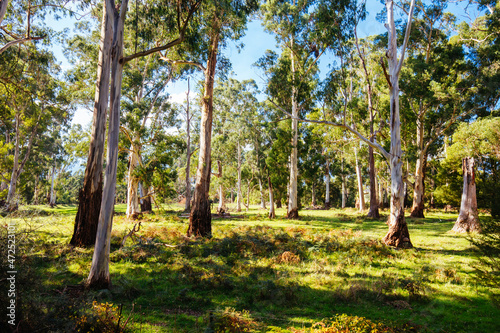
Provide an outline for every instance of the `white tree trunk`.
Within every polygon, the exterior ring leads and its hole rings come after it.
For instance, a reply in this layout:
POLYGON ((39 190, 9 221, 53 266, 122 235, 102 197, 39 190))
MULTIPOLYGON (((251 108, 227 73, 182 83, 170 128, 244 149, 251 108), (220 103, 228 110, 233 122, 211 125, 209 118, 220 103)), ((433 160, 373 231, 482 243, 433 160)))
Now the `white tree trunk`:
POLYGON ((289 192, 288 205, 287 218, 298 218, 298 191, 297 189, 298 173, 298 112, 297 89, 295 85, 295 57, 293 52, 294 44, 294 40, 292 36, 291 43, 291 61, 292 83, 291 99, 292 105, 292 124, 291 128, 292 132, 292 146, 290 160, 290 173, 289 192))
POLYGON ((90 272, 87 281, 87 285, 99 288, 109 288, 111 284, 109 272, 109 265, 110 243, 115 196, 116 184, 119 133, 120 125, 120 105, 123 65, 120 61, 123 51, 124 26, 125 16, 128 5, 128 0, 123 0, 121 4, 120 14, 117 14, 115 9, 111 5, 111 1, 107 0, 105 5, 108 12, 113 12, 114 18, 114 33, 112 53, 112 71, 110 101, 110 113, 108 135, 108 140, 107 159, 103 190, 102 200, 95 246, 90 272))
POLYGON ((358 187, 359 211, 362 211, 361 212, 365 210, 364 191, 362 178, 361 169, 358 158, 357 149, 355 146, 354 151, 355 157, 356 171, 358 187))
POLYGON ((188 89, 186 93, 186 120, 187 148, 186 157, 187 161, 185 170, 186 176, 185 184, 186 184, 185 207, 185 212, 189 212, 190 210, 191 193, 190 170, 191 153, 190 148, 190 143, 191 139, 190 134, 190 126, 191 118, 190 114, 189 95, 190 91, 189 78, 188 79, 188 89))
POLYGON ((54 192, 55 176, 55 166, 52 166, 51 184, 50 196, 50 200, 49 204, 51 207, 55 206, 56 202, 55 191, 54 192))
POLYGON ((261 203, 260 205, 262 209, 267 209, 266 206, 266 202, 264 196, 264 192, 262 179, 263 178, 259 177, 258 182, 259 182, 259 186, 260 198, 261 203))
POLYGON ((237 144, 237 177, 238 175, 237 182, 237 212, 241 212, 241 203, 242 199, 241 182, 241 147, 239 141, 237 144))
POLYGON ((409 33, 415 0, 412 0, 411 4, 404 45, 403 44, 401 59, 398 59, 397 37, 394 17, 393 0, 386 0, 387 14, 388 25, 386 25, 389 31, 389 46, 387 52, 389 67, 390 105, 390 129, 391 133, 390 156, 389 164, 391 169, 391 207, 389 221, 389 230, 383 240, 388 245, 407 248, 412 247, 404 214, 404 189, 402 169, 402 155, 400 131, 401 127, 399 109, 399 75, 404 58, 404 54, 409 33))
POLYGON ((271 218, 271 219, 276 217, 275 211, 274 198, 272 185, 270 176, 268 174, 268 180, 269 198, 269 204, 270 208, 269 213, 269 218, 271 218))
POLYGON ((327 159, 326 164, 326 168, 325 187, 326 187, 325 192, 325 208, 330 208, 330 175, 329 162, 327 159))
POLYGON ((481 230, 478 217, 476 193, 475 174, 475 162, 473 157, 467 157, 462 159, 463 179, 463 190, 461 199, 461 203, 459 215, 452 230, 459 233, 477 231, 481 230))
POLYGON ((139 213, 141 212, 139 204, 138 190, 139 180, 134 173, 135 169, 139 166, 139 156, 138 147, 135 147, 134 144, 131 144, 129 155, 129 164, 127 181, 127 205, 126 214, 128 218, 136 218, 139 213))
POLYGON ((341 177, 342 181, 341 188, 341 207, 342 209, 346 208, 346 201, 347 197, 346 192, 346 182, 345 178, 346 178, 343 174, 341 177))
POLYGON ((219 185, 219 199, 218 212, 225 210, 225 206, 224 193, 223 185, 221 182, 219 185))

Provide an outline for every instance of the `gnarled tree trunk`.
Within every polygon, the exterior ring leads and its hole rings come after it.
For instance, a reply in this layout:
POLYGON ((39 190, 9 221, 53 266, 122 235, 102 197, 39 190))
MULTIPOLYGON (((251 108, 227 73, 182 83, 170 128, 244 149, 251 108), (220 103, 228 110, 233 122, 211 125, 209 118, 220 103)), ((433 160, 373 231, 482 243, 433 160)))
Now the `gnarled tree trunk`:
POLYGON ((209 199, 209 194, 211 170, 211 141, 213 114, 213 89, 218 49, 219 35, 217 32, 211 38, 209 53, 205 75, 204 96, 202 100, 202 117, 200 127, 200 145, 198 166, 190 216, 190 222, 187 234, 188 237, 193 236, 212 237, 211 222, 211 215, 209 199))
POLYGON ((90 148, 84 178, 83 186, 79 193, 79 202, 75 222, 73 235, 70 241, 71 245, 80 247, 93 246, 95 242, 101 202, 102 196, 102 180, 103 160, 106 126, 106 120, 108 104, 110 72, 110 57, 112 38, 112 28, 108 17, 105 8, 103 8, 103 16, 101 30, 101 37, 99 51, 99 57, 93 117, 92 133, 90 141, 90 148))
POLYGON ((462 159, 463 179, 463 190, 461 200, 461 205, 459 215, 452 230, 459 233, 477 231, 481 231, 478 215, 477 206, 475 176, 475 171, 474 166, 475 162, 473 157, 467 157, 462 159))

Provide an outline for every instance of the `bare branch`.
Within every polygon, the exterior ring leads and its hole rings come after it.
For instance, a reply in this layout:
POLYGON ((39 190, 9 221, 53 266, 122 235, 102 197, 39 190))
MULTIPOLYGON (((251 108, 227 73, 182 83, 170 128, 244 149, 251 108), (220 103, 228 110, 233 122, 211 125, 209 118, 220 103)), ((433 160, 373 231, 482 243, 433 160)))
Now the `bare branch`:
POLYGON ((38 37, 28 37, 12 41, 9 42, 3 46, 0 50, 0 54, 7 50, 10 47, 14 45, 24 43, 28 41, 35 40, 40 40, 46 37, 47 36, 42 36, 38 37))
POLYGON ((293 119, 304 122, 323 124, 336 127, 342 128, 352 133, 356 136, 362 141, 373 148, 378 150, 386 159, 390 160, 390 154, 381 146, 377 142, 372 142, 368 139, 363 136, 363 135, 353 128, 345 124, 340 124, 328 121, 312 120, 306 119, 302 119, 292 116, 293 115, 275 103, 274 101, 270 100, 270 102, 293 119))
POLYGON ((398 76, 401 70, 403 63, 406 49, 410 33, 412 20, 413 13, 415 5, 415 0, 412 0, 410 6, 410 11, 408 15, 408 20, 406 29, 405 33, 405 37, 401 52, 401 56, 397 67, 396 74, 394 75, 398 76))
POLYGON ((390 88, 392 88, 392 84, 390 78, 390 77, 387 72, 387 69, 386 69, 383 57, 380 58, 380 63, 383 69, 384 74, 390 88))

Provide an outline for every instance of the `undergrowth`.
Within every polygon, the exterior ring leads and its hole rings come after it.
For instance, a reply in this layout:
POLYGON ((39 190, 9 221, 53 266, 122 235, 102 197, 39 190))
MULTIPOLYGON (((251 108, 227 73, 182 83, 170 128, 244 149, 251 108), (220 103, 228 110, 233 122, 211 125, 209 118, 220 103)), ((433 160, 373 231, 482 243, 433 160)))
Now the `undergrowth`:
MULTIPOLYGON (((16 263, 19 273, 17 281, 20 325, 19 332, 286 332, 294 333, 318 332, 479 332, 498 331, 500 327, 496 319, 500 312, 488 298, 489 287, 475 278, 474 269, 481 263, 474 259, 476 254, 464 237, 445 233, 451 228, 452 222, 429 218, 409 226, 415 244, 422 244, 420 248, 401 251, 386 246, 380 241, 385 229, 382 221, 365 220, 355 216, 313 211, 296 223, 286 220, 271 222, 258 215, 246 220, 214 222, 213 239, 190 239, 185 237, 186 223, 174 213, 143 216, 141 230, 122 245, 123 238, 132 228, 135 222, 118 215, 114 220, 110 260, 110 269, 113 285, 111 290, 84 291, 81 285, 88 275, 93 249, 73 248, 67 245, 71 236, 73 217, 57 215, 17 217, 19 239, 16 263)), ((2 228, 0 235, 4 247, 7 228, 2 228)), ((3 323, 0 331, 8 332, 9 326, 3 323)), ((1 293, 0 302, 7 302, 6 295, 1 293)), ((1 288, 7 288, 5 278, 1 288)))

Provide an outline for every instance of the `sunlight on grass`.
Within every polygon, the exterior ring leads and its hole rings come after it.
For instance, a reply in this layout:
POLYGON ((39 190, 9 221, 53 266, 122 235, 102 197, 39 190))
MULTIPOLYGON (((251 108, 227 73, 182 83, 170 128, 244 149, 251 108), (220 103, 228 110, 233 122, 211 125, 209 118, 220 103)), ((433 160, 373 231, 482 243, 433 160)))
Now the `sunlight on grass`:
MULTIPOLYGON (((450 233, 456 215, 437 211, 428 212, 425 219, 407 219, 414 250, 397 250, 386 246, 380 241, 387 231, 386 216, 372 221, 352 209, 302 210, 298 221, 285 219, 285 209, 278 209, 278 219, 270 220, 264 210, 252 205, 248 212, 230 212, 230 218, 213 218, 213 238, 209 240, 185 238, 189 218, 181 214, 183 207, 174 204, 163 207, 157 214, 148 214, 141 217, 141 229, 121 246, 123 238, 137 222, 125 218, 123 205, 118 205, 114 219, 111 242, 110 269, 113 285, 110 291, 82 292, 74 291, 69 298, 45 297, 46 306, 62 314, 69 303, 77 305, 81 297, 122 304, 124 313, 132 312, 129 330, 146 332, 203 332, 209 324, 209 311, 213 314, 215 323, 246 325, 256 331, 304 332, 315 323, 345 313, 352 323, 398 328, 398 332, 415 331, 491 332, 499 331, 500 325, 496 319, 500 312, 488 298, 489 289, 478 282, 473 273, 478 262, 475 251, 465 236, 450 233), (412 331, 406 328, 413 325, 419 329, 412 331)), ((76 207, 67 206, 50 209, 31 206, 14 219, 19 229, 28 232, 20 244, 26 276, 21 287, 34 294, 61 295, 67 293, 65 286, 77 285, 86 279, 94 250, 74 248, 67 245, 72 234, 76 207)))

